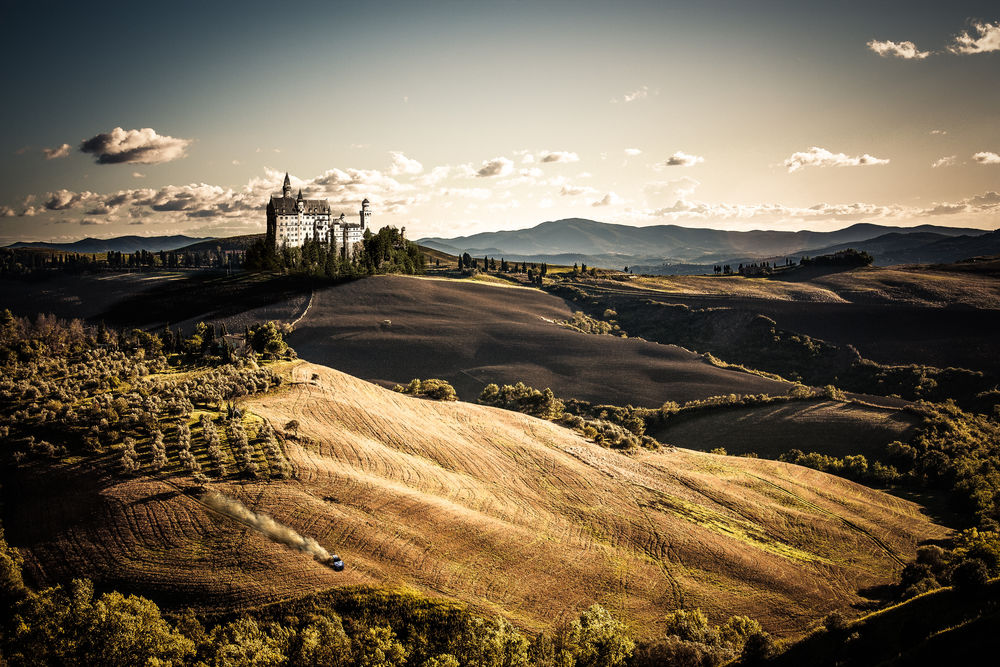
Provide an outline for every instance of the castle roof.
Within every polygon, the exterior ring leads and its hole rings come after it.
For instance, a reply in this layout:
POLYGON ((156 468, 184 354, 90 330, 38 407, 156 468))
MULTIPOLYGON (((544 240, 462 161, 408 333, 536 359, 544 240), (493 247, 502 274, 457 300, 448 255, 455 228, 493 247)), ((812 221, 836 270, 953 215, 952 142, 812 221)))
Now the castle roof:
MULTIPOLYGON (((299 200, 295 197, 288 197, 272 195, 269 204, 277 215, 295 215, 297 212, 297 203, 299 200)), ((328 201, 324 199, 306 199, 301 201, 303 201, 304 207, 303 212, 306 214, 331 214, 331 209, 328 201)))

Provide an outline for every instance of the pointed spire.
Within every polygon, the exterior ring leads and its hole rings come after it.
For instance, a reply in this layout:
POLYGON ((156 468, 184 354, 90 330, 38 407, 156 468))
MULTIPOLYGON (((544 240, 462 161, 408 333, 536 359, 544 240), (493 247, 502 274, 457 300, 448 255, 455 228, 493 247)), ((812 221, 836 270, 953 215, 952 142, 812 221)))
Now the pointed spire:
POLYGON ((298 192, 297 200, 300 201, 304 200, 303 199, 301 187, 298 192))
POLYGON ((291 184, 290 182, 290 178, 288 172, 286 172, 283 184, 287 186, 291 184))
POLYGON ((282 196, 286 198, 291 196, 291 184, 289 176, 287 172, 286 173, 283 184, 282 191, 282 196))

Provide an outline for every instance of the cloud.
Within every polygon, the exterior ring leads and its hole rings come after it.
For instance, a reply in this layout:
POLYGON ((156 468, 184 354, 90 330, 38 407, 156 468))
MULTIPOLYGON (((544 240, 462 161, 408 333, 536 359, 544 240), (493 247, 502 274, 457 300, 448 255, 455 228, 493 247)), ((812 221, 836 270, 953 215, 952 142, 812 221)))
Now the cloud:
POLYGON ((132 173, 132 177, 138 179, 145 178, 145 175, 137 171, 132 173))
POLYGON ((81 143, 80 148, 82 152, 95 155, 97 164, 155 164, 164 163, 184 157, 186 148, 191 144, 193 140, 176 138, 157 134, 151 127, 138 130, 126 130, 117 126, 111 132, 99 134, 81 143))
POLYGON ((700 184, 698 180, 685 176, 678 179, 674 179, 667 181, 654 181, 646 184, 643 188, 644 193, 650 198, 664 202, 680 200, 685 200, 692 195, 700 184))
POLYGON ((619 205, 625 201, 614 192, 608 192, 604 197, 599 200, 592 202, 590 206, 599 207, 613 205, 619 205))
POLYGON ((643 150, 636 148, 627 148, 623 150, 626 156, 636 156, 641 154, 643 150))
POLYGON ((415 183, 424 186, 433 186, 449 176, 452 169, 451 166, 443 165, 432 168, 431 171, 414 180, 415 183))
POLYGON ((644 99, 648 97, 650 91, 648 86, 644 85, 639 88, 630 92, 625 93, 621 99, 616 98, 612 98, 610 103, 617 103, 620 101, 626 103, 644 99))
POLYGON ((930 131, 931 136, 932 135, 946 135, 948 134, 947 130, 939 129, 934 129, 930 131))
POLYGON ((474 173, 478 177, 487 177, 506 176, 512 173, 513 167, 512 161, 502 156, 483 162, 481 168, 474 173))
POLYGON ((995 152, 985 151, 973 154, 972 158, 976 163, 988 165, 1000 164, 1000 155, 995 152))
POLYGON ((562 196, 577 196, 587 194, 595 194, 597 190, 588 186, 577 186, 566 184, 561 187, 559 194, 562 196))
POLYGON ((809 166, 825 167, 834 166, 841 167, 862 166, 883 165, 889 163, 888 159, 877 158, 867 154, 851 157, 843 153, 835 154, 825 149, 813 146, 807 151, 794 153, 784 161, 783 165, 787 168, 789 173, 795 172, 809 166))
POLYGON ((6 206, 0 206, 0 217, 12 217, 16 215, 16 212, 14 208, 4 205, 6 206))
POLYGON ((552 151, 550 152, 544 152, 540 158, 540 162, 545 163, 562 163, 579 162, 579 157, 576 152, 558 151, 552 151))
POLYGON ((56 148, 43 148, 42 151, 44 153, 46 161, 47 160, 57 159, 66 157, 70 154, 71 148, 70 144, 65 143, 56 148))
POLYGON ((95 197, 94 193, 88 192, 77 193, 63 189, 46 194, 47 200, 44 204, 45 209, 52 211, 57 211, 70 209, 87 202, 91 200, 95 197))
POLYGON ((1000 51, 1000 20, 996 23, 974 21, 971 25, 977 36, 973 37, 967 30, 955 37, 953 43, 947 47, 950 53, 962 55, 1000 51))
POLYGON ((955 163, 957 158, 956 154, 955 155, 942 157, 931 164, 932 168, 935 168, 949 166, 953 166, 955 163))
POLYGON ((680 166, 689 167, 704 162, 704 158, 700 156, 692 155, 687 154, 681 151, 677 151, 666 160, 663 162, 656 165, 659 168, 665 167, 680 166))
POLYGON ((406 157, 402 152, 396 151, 390 151, 390 155, 392 159, 392 163, 389 172, 392 175, 409 174, 420 174, 423 170, 423 165, 417 160, 406 157))
POLYGON ((89 218, 84 218, 79 221, 79 224, 83 226, 90 226, 110 224, 110 221, 106 220, 101 220, 89 218))
POLYGON ((923 59, 932 54, 928 51, 919 51, 914 43, 910 41, 897 42, 889 41, 879 41, 872 39, 867 44, 870 50, 883 57, 896 57, 904 59, 923 59))

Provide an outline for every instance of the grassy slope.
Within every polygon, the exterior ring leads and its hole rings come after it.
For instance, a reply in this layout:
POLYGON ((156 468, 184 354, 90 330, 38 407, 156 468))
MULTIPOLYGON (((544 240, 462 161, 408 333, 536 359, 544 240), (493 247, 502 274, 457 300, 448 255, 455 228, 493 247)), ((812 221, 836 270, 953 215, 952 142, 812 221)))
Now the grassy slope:
POLYGON ((855 590, 889 580, 898 564, 893 557, 910 558, 918 541, 946 533, 923 517, 916 505, 821 473, 770 461, 720 457, 680 449, 628 457, 590 444, 566 429, 519 414, 463 403, 437 403, 400 395, 321 366, 302 364, 293 369, 297 385, 251 401, 249 408, 280 426, 295 417, 308 441, 285 443, 296 480, 216 485, 344 556, 349 568, 338 574, 204 508, 171 484, 181 478, 122 479, 100 474, 80 464, 37 470, 4 489, 20 500, 4 509, 9 540, 26 551, 30 578, 41 585, 85 574, 103 584, 141 592, 169 605, 220 608, 269 602, 338 585, 369 584, 412 589, 465 601, 482 610, 501 612, 528 627, 546 626, 561 615, 599 601, 627 617, 641 637, 654 633, 664 610, 700 606, 718 620, 735 613, 754 615, 778 635, 800 631, 819 615, 858 601, 855 590))
POLYGON ((916 416, 898 409, 873 407, 847 403, 810 401, 742 408, 722 409, 703 412, 678 420, 651 434, 661 441, 678 446, 707 451, 717 447, 725 447, 729 454, 756 453, 763 457, 774 458, 794 448, 841 457, 850 454, 867 454, 881 453, 886 445, 895 440, 905 441, 919 421, 916 416))
POLYGON ((892 666, 958 664, 965 665, 994 664, 1000 639, 996 632, 1000 618, 1000 580, 994 580, 983 589, 973 594, 964 594, 949 588, 931 592, 856 620, 845 631, 837 632, 818 631, 792 646, 783 654, 769 663, 779 665, 888 665, 892 666), (986 656, 982 651, 992 651, 986 656))

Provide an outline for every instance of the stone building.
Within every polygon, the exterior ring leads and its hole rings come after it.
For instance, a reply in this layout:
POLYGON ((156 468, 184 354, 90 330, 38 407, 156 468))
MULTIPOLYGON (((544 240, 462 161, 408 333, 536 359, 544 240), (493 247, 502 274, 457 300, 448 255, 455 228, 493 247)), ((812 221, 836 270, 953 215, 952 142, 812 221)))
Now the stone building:
POLYGON ((272 195, 266 207, 267 223, 267 240, 277 249, 283 246, 300 247, 307 241, 314 240, 330 244, 345 257, 350 257, 354 247, 363 240, 365 231, 369 228, 372 212, 367 197, 362 201, 358 222, 349 222, 343 213, 334 218, 329 203, 326 199, 304 199, 301 190, 293 198, 290 178, 286 172, 281 195, 272 195))

